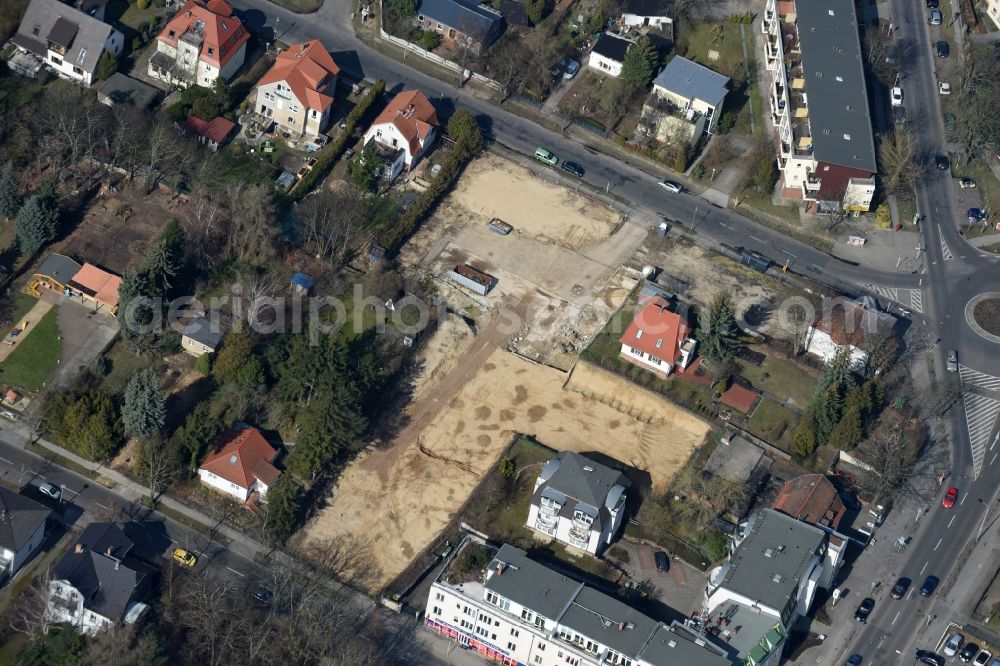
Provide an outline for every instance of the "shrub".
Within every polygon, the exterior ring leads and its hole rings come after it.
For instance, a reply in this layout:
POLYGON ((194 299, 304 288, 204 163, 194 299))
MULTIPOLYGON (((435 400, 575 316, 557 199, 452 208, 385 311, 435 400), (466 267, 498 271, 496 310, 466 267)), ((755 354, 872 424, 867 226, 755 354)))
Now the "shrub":
POLYGON ((427 31, 423 33, 420 39, 420 44, 425 50, 432 51, 440 45, 442 40, 441 36, 437 32, 427 31))
POLYGON ((211 369, 212 357, 211 353, 207 352, 199 356, 195 364, 195 370, 205 376, 209 376, 211 369))
POLYGON ((137 0, 136 5, 139 9, 144 10, 148 8, 149 6, 149 0, 137 0))

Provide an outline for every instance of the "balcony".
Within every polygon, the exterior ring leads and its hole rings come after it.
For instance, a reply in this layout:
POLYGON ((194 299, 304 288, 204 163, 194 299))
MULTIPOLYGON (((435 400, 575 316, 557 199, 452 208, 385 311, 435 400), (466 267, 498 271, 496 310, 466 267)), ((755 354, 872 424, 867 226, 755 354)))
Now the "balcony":
POLYGON ((793 25, 784 24, 781 29, 782 41, 782 49, 785 54, 800 55, 801 52, 797 28, 793 25))
POLYGON ((807 176, 803 184, 805 192, 818 192, 821 188, 822 180, 812 172, 808 172, 807 176))

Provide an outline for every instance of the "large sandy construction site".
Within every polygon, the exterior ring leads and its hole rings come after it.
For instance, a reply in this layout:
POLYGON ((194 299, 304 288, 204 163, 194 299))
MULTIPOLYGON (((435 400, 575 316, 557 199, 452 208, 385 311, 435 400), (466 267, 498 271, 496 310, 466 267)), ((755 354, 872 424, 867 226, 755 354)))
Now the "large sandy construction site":
POLYGON ((593 197, 556 185, 524 167, 494 155, 485 155, 470 165, 450 196, 400 253, 401 264, 414 273, 431 274, 449 305, 477 319, 475 333, 456 316, 445 321, 421 347, 415 393, 406 408, 407 425, 382 447, 372 447, 345 469, 325 507, 304 529, 305 543, 338 543, 365 554, 366 568, 356 581, 376 591, 399 574, 419 551, 432 544, 516 434, 525 433, 556 449, 599 452, 648 472, 654 484, 662 488, 708 433, 708 424, 669 402, 599 368, 576 363, 578 354, 600 330, 636 284, 636 271, 626 267, 647 237, 648 229, 621 223, 615 214, 593 197), (451 285, 445 276, 457 264, 466 262, 499 278, 498 284, 486 298, 451 285), (515 227, 508 237, 489 232, 488 221, 496 216, 515 227), (510 313, 521 323, 512 331, 501 324, 510 313))

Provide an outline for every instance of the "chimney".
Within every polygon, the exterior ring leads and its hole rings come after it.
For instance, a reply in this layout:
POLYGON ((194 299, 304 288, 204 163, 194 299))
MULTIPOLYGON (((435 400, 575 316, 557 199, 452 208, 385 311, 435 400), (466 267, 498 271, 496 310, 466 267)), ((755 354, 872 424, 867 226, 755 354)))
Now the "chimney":
POLYGON ((83 544, 77 543, 75 546, 74 552, 78 554, 83 552, 84 548, 83 544))
POLYGON ((504 563, 502 562, 498 562, 496 566, 496 571, 497 575, 502 575, 504 571, 504 563))
POLYGON ((120 565, 120 561, 116 560, 115 559, 114 568, 116 571, 119 570, 120 565))
POLYGON ((113 547, 109 546, 106 550, 106 555, 110 557, 111 556, 112 556, 113 551, 113 547))

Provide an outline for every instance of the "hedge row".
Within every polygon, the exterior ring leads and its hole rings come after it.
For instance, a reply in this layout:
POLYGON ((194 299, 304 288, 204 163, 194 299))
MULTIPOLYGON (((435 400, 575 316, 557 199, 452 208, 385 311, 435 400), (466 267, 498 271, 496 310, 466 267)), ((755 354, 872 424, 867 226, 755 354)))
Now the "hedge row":
POLYGON ((380 99, 385 87, 385 80, 378 80, 366 96, 354 107, 345 120, 345 128, 337 140, 321 151, 317 158, 317 162, 309 172, 293 187, 287 196, 294 201, 300 199, 311 191, 317 182, 330 172, 350 141, 354 139, 354 131, 377 100, 380 99))

